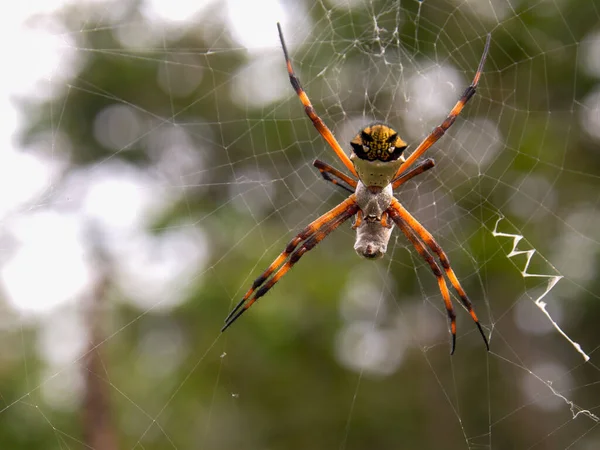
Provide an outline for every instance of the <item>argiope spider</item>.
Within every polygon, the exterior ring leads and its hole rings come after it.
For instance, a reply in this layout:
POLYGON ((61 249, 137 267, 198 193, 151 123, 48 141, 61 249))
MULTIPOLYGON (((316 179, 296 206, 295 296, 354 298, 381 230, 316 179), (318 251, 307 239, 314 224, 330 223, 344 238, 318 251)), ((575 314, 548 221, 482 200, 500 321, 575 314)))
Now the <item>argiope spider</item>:
POLYGON ((482 57, 472 83, 465 91, 442 124, 434 129, 406 160, 402 154, 407 145, 392 128, 383 123, 374 123, 361 130, 351 142, 352 151, 350 157, 346 155, 331 132, 316 113, 293 70, 284 39, 280 24, 277 24, 290 81, 314 126, 331 147, 341 161, 356 179, 346 175, 321 161, 315 160, 313 164, 320 172, 324 179, 350 192, 350 196, 340 204, 311 223, 289 242, 286 248, 264 272, 257 278, 241 300, 225 320, 224 331, 261 297, 265 295, 304 255, 347 220, 356 215, 353 227, 358 234, 354 248, 359 255, 369 259, 381 258, 385 254, 393 226, 390 220, 395 223, 413 245, 419 254, 428 264, 436 277, 445 305, 452 335, 451 354, 454 353, 456 342, 456 318, 449 291, 442 271, 430 252, 436 255, 447 277, 478 328, 489 352, 489 344, 470 301, 451 266, 447 256, 429 232, 411 215, 393 195, 393 191, 412 178, 432 168, 435 164, 432 158, 427 159, 408 170, 422 154, 445 134, 476 90, 490 45, 491 36, 488 34, 482 57))

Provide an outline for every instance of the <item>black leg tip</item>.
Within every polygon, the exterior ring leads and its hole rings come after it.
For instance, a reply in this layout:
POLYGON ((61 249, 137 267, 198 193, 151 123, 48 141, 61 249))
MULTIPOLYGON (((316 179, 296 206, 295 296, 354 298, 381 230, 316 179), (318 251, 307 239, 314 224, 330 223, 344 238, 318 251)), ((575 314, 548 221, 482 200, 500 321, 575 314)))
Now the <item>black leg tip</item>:
POLYGON ((289 59, 287 49, 283 35, 282 27, 281 26, 279 22, 277 22, 277 25, 279 36, 284 54, 286 61, 290 60, 289 59))
POLYGON ((230 326, 245 312, 247 308, 243 307, 242 306, 242 305, 244 301, 242 301, 237 307, 232 310, 225 320, 225 323, 221 330, 221 332, 223 332, 230 326))
POLYGON ((490 348, 488 340, 479 322, 476 322, 476 324, 481 335, 483 339, 486 346, 487 351, 489 352, 490 350, 490 348))
POLYGON ((222 333, 230 327, 233 323, 238 316, 239 318, 239 315, 235 315, 237 316, 232 320, 228 320, 221 329, 221 333, 222 333))

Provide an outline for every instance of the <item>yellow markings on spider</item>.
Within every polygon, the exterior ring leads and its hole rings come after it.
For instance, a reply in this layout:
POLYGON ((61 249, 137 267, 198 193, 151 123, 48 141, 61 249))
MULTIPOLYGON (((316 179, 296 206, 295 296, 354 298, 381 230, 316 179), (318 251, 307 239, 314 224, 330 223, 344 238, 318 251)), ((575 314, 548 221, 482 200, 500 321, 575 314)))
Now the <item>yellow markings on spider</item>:
POLYGON ((405 160, 403 154, 407 146, 396 131, 387 124, 379 122, 373 123, 360 130, 350 143, 351 149, 350 158, 344 152, 334 136, 317 114, 293 69, 286 47, 281 28, 278 22, 279 34, 290 81, 312 123, 351 174, 347 175, 318 159, 313 163, 324 179, 351 193, 347 199, 311 223, 290 241, 284 250, 256 280, 225 320, 222 332, 233 324, 247 309, 263 296, 308 252, 343 223, 356 215, 353 227, 357 234, 354 249, 359 255, 368 259, 377 259, 384 256, 395 224, 430 267, 437 280, 450 324, 451 342, 451 354, 454 353, 456 342, 456 318, 447 283, 446 277, 476 325, 489 351, 488 341, 471 302, 452 268, 446 254, 432 236, 401 204, 394 196, 394 191, 408 181, 434 167, 434 161, 429 158, 416 164, 417 158, 441 138, 454 122, 466 104, 475 94, 492 38, 488 35, 480 62, 472 82, 466 89, 441 125, 437 126, 405 160))
POLYGON ((374 123, 361 130, 350 143, 352 150, 350 158, 361 181, 368 186, 384 188, 391 182, 399 168, 405 160, 402 153, 408 146, 391 127, 382 123, 374 123))
POLYGON ((375 123, 361 130, 351 142, 351 145, 355 154, 362 159, 386 161, 392 161, 398 159, 406 148, 408 146, 391 127, 382 123, 375 123))

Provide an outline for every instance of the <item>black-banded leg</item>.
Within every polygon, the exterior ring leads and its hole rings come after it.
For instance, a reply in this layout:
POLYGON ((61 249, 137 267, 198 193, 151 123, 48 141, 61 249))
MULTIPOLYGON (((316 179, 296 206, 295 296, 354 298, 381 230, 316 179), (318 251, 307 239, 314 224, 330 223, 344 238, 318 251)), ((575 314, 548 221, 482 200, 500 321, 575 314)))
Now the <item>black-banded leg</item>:
POLYGON ((351 193, 355 192, 357 184, 356 180, 349 177, 333 167, 324 162, 317 159, 313 162, 313 166, 317 168, 325 180, 330 182, 339 187, 351 193))
POLYGON ((225 319, 225 324, 221 331, 224 331, 254 303, 261 297, 283 277, 304 254, 313 248, 340 225, 358 212, 359 208, 356 202, 354 193, 348 199, 311 223, 289 242, 285 249, 263 273, 257 278, 241 300, 225 319))
POLYGON ((471 85, 467 87, 463 94, 442 124, 434 129, 427 138, 423 140, 415 150, 400 167, 396 173, 395 177, 397 177, 409 168, 416 160, 419 157, 444 135, 454 122, 463 109, 466 104, 472 97, 475 93, 478 85, 489 49, 492 35, 488 34, 482 57, 471 85))
POLYGON ((418 164, 413 168, 406 173, 392 180, 392 189, 394 190, 414 177, 423 173, 435 166, 435 162, 432 158, 428 158, 418 164))
POLYGON ((460 283, 455 273, 451 267, 448 257, 433 237, 395 198, 393 200, 388 212, 392 218, 399 216, 410 228, 430 249, 439 258, 441 265, 452 285, 459 297, 461 302, 465 307, 471 316, 477 327, 485 343, 487 349, 489 352, 489 343, 481 326, 472 304, 460 283))
POLYGON ((413 245, 419 254, 429 265, 437 280, 438 284, 445 306, 450 323, 450 328, 452 337, 451 350, 451 355, 454 353, 456 344, 456 317, 448 288, 441 269, 429 252, 407 224, 395 210, 391 209, 389 214, 392 219, 413 245))
POLYGON ((282 30, 280 24, 277 24, 279 35, 283 50, 290 81, 297 95, 304 106, 306 113, 313 123, 315 127, 334 151, 338 157, 346 167, 353 175, 358 176, 350 159, 345 153, 329 129, 316 113, 307 95, 303 89, 299 80, 294 72, 284 39, 282 30))

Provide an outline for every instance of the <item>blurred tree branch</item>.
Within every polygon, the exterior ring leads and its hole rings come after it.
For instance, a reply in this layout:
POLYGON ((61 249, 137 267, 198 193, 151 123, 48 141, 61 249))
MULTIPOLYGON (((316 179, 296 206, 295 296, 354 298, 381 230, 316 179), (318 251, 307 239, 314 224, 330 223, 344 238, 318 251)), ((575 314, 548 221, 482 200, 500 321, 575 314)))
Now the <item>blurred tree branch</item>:
POLYGON ((105 304, 107 293, 110 287, 110 272, 106 254, 103 250, 101 238, 92 224, 90 236, 93 243, 94 254, 98 269, 98 277, 91 296, 87 305, 86 316, 86 321, 90 338, 89 345, 84 358, 84 370, 85 390, 82 409, 83 423, 83 440, 88 447, 97 450, 114 450, 118 448, 111 410, 109 386, 105 380, 106 364, 103 360, 102 344, 105 339, 104 326, 106 309, 105 304))

